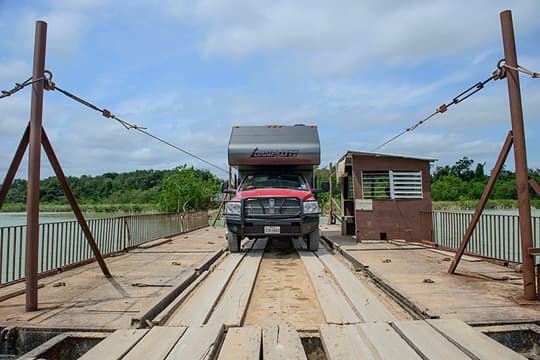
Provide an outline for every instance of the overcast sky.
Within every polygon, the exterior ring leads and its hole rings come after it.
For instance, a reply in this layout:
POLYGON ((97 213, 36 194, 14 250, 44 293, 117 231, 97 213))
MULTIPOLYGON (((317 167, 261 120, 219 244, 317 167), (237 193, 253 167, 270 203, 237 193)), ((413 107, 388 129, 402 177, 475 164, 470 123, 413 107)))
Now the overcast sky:
MULTIPOLYGON (((53 72, 56 84, 222 167, 227 167, 227 145, 232 125, 315 124, 320 128, 323 167, 341 157, 348 150, 369 151, 425 116, 469 86, 490 76, 498 60, 503 57, 499 13, 505 9, 512 9, 520 64, 540 72, 540 0, 451 0, 402 0, 266 1, 260 0, 142 1, 68 0, 48 1, 0 0, 0 90, 5 90, 31 76, 35 20, 48 21, 47 68, 53 72)), ((210 170, 220 176, 225 174, 89 110, 56 92, 45 93, 44 125, 67 175, 79 176, 144 169, 167 169, 185 163, 210 170)), ((506 80, 489 83, 483 91, 378 151, 439 159, 436 165, 452 164, 463 156, 487 163, 486 171, 491 169, 510 126, 506 80)), ((0 178, 1 182, 29 117, 30 87, 0 101, 0 178)), ((540 169, 540 80, 521 75, 529 167, 540 169)), ((45 158, 41 169, 43 177, 53 174, 45 158)), ((16 176, 26 178, 27 166, 25 162, 16 176)))

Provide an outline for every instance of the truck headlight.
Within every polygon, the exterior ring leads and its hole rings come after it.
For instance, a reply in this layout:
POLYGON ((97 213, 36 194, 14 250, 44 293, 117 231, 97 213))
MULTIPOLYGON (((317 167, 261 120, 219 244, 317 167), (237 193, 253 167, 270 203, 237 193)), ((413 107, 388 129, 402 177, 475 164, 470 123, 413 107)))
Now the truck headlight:
POLYGON ((240 215, 241 209, 241 202, 235 201, 230 201, 226 203, 226 214, 235 215, 240 215))
POLYGON ((317 201, 307 201, 303 202, 303 210, 304 214, 315 214, 319 213, 319 209, 317 201))

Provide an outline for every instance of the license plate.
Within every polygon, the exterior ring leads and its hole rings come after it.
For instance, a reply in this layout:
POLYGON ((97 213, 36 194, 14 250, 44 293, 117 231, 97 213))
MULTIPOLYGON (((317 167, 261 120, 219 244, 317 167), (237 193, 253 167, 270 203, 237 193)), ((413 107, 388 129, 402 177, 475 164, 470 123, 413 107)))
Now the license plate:
POLYGON ((264 226, 264 233, 267 234, 280 234, 280 226, 264 226))

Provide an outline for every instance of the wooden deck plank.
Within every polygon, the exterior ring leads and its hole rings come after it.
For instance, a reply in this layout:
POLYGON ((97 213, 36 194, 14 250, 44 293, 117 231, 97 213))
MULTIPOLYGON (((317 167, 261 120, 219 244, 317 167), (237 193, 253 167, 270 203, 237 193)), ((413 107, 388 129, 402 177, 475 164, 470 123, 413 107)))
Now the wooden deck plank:
POLYGON ((147 329, 121 329, 114 332, 83 355, 80 359, 86 360, 121 359, 129 350, 135 346, 148 331, 147 329))
POLYGON ((201 360, 212 359, 219 343, 220 343, 224 329, 222 325, 212 324, 214 325, 196 326, 189 327, 185 333, 176 344, 167 357, 166 360, 179 359, 194 359, 201 360))
POLYGON ((208 272, 209 271, 205 270, 188 286, 174 300, 162 311, 155 317, 151 320, 154 325, 163 325, 186 300, 199 285, 208 276, 208 272))
POLYGON ((289 324, 281 324, 277 325, 271 325, 263 327, 262 333, 263 339, 263 360, 282 360, 284 359, 291 360, 295 359, 300 360, 307 360, 307 358, 299 336, 294 327, 289 324))
POLYGON ((318 255, 321 260, 332 273, 343 290, 355 308, 366 322, 379 321, 386 321, 388 322, 396 320, 393 315, 379 300, 369 289, 365 287, 355 275, 331 253, 324 249, 319 249, 318 255))
POLYGON ((386 323, 367 323, 363 324, 355 325, 359 334, 369 341, 372 351, 377 359, 386 360, 400 359, 401 360, 419 360, 423 359, 409 346, 405 340, 386 323))
POLYGON ((150 331, 128 352, 126 356, 121 359, 126 360, 136 360, 140 359, 151 360, 162 360, 166 357, 177 342, 185 332, 187 328, 185 327, 163 327, 157 326, 150 329, 150 331))
POLYGON ((246 360, 259 359, 261 347, 261 341, 262 331, 260 327, 256 326, 249 326, 245 327, 228 329, 224 342, 219 355, 218 360, 246 360))
POLYGON ((316 291, 319 302, 327 323, 340 324, 353 324, 361 322, 337 286, 332 279, 329 272, 325 269, 323 265, 313 252, 298 250, 302 247, 297 239, 294 239, 294 243, 298 251, 310 277, 313 287, 316 291))
POLYGON ((205 323, 213 308, 224 290, 227 283, 230 279, 234 271, 246 253, 231 253, 210 273, 204 282, 197 288, 193 294, 185 303, 181 305, 178 311, 172 315, 167 323, 168 326, 184 326, 201 325, 205 323))
POLYGON ((524 360, 524 357, 506 347, 477 330, 471 327, 462 321, 454 319, 425 320, 432 326, 444 335, 448 339, 461 349, 477 358, 494 360, 503 359, 510 360, 515 359, 524 360))
POLYGON ((263 255, 263 251, 259 250, 251 250, 246 256, 231 279, 230 284, 225 290, 221 299, 216 305, 216 309, 209 318, 208 323, 215 323, 224 324, 226 328, 231 327, 240 326, 247 310, 248 303, 251 296, 258 271, 263 255))
POLYGON ((328 325, 321 325, 320 330, 321 341, 327 358, 329 360, 377 360, 370 350, 369 347, 353 325, 336 325, 330 324, 328 325))
POLYGON ((416 321, 397 321, 393 323, 394 328, 399 332, 401 336, 406 338, 413 348, 422 353, 427 358, 431 360, 457 360, 461 359, 468 360, 471 358, 468 356, 434 329, 426 322, 422 320, 416 321))

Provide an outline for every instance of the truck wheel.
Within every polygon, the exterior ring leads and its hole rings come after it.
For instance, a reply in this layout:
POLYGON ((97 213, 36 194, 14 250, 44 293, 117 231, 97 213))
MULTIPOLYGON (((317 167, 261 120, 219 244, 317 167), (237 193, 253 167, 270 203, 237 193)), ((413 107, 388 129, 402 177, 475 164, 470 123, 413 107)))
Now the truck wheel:
POLYGON ((311 251, 317 251, 319 247, 320 236, 320 232, 319 229, 317 229, 309 234, 308 237, 307 241, 308 245, 308 250, 311 251))
POLYGON ((232 253, 240 252, 241 246, 240 242, 241 244, 240 237, 236 234, 228 231, 227 235, 227 239, 229 250, 232 253))

